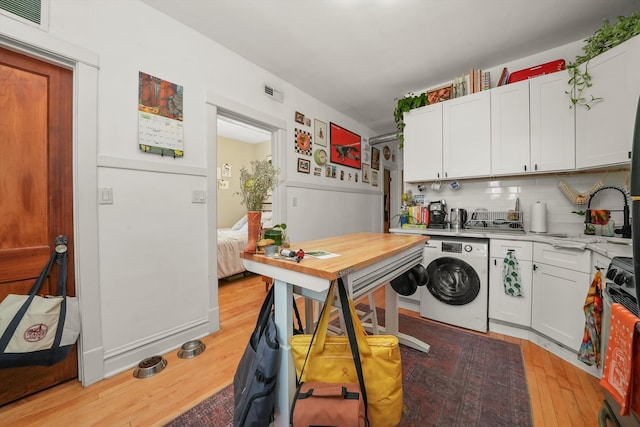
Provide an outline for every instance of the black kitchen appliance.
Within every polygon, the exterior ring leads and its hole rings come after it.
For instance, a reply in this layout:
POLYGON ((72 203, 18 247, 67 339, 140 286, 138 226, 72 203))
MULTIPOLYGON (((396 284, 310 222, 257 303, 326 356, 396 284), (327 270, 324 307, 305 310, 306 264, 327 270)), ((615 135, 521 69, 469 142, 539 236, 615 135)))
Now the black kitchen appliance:
POLYGON ((468 216, 466 209, 456 208, 452 208, 450 212, 450 220, 451 228, 457 230, 464 227, 467 222, 468 216))
POLYGON ((437 201, 429 202, 429 223, 428 228, 432 228, 443 229, 447 227, 447 208, 445 200, 441 200, 437 201))
MULTIPOLYGON (((633 219, 631 236, 632 240, 634 272, 634 276, 640 277, 640 99, 639 99, 636 113, 636 117, 632 150, 631 169, 631 183, 630 188, 632 203, 632 219, 633 219)), ((636 287, 636 300, 640 306, 640 287, 636 287)))
MULTIPOLYGON (((613 257, 604 277, 602 325, 601 329, 602 333, 601 340, 601 353, 604 359, 608 345, 611 311, 611 306, 615 303, 621 304, 636 316, 640 314, 636 294, 637 287, 635 281, 633 257, 613 257)), ((620 415, 620 406, 616 400, 607 390, 602 388, 605 399, 599 413, 599 427, 606 427, 610 425, 607 420, 615 421, 614 425, 622 427, 640 427, 640 415, 632 412, 624 417, 620 415)))
MULTIPOLYGON (((614 257, 610 265, 606 275, 607 282, 603 294, 603 322, 602 327, 603 335, 602 350, 606 352, 609 330, 609 306, 615 302, 623 304, 626 308, 637 316, 640 312, 640 286, 636 286, 635 279, 640 273, 640 98, 637 107, 631 157, 631 181, 630 190, 632 203, 631 208, 633 222, 631 227, 632 249, 633 258, 614 257)), ((621 417, 619 413, 619 406, 604 388, 605 399, 599 415, 600 426, 607 426, 607 419, 615 420, 617 426, 640 426, 640 414, 631 413, 628 417, 621 417)))

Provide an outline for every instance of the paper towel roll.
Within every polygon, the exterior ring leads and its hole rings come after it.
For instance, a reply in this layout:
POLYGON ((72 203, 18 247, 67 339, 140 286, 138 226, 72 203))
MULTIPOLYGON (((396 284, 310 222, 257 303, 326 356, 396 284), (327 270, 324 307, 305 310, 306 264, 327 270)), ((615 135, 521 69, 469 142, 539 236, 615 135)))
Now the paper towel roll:
POLYGON ((532 209, 531 222, 531 226, 530 231, 536 233, 547 233, 546 203, 538 201, 533 205, 532 209))

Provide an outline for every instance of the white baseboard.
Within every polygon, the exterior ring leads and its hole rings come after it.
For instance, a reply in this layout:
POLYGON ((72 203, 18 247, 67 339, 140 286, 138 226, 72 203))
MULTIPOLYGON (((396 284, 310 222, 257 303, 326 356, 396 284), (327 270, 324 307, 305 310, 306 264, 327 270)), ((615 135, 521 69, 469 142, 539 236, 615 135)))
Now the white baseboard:
POLYGON ((577 352, 571 350, 559 344, 547 337, 529 328, 505 323, 489 319, 489 330, 496 333, 527 340, 539 346, 576 367, 592 375, 597 378, 601 378, 602 371, 594 366, 589 366, 577 359, 577 352))
POLYGON ((112 356, 106 355, 104 361, 104 377, 107 378, 120 373, 135 366, 144 359, 156 355, 161 355, 177 349, 183 344, 188 341, 204 337, 209 334, 209 322, 204 322, 191 328, 182 330, 162 337, 158 337, 152 341, 113 355, 112 356))

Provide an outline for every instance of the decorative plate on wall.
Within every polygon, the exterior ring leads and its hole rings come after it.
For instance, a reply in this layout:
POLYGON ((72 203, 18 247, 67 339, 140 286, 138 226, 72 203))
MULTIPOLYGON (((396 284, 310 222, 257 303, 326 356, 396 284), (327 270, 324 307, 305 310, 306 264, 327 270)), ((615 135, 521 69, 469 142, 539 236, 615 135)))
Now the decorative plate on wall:
POLYGON ((383 155, 385 159, 385 160, 389 160, 391 155, 390 149, 389 147, 385 145, 383 148, 383 155))
POLYGON ((311 143, 311 135, 310 133, 297 128, 295 130, 295 151, 300 154, 311 156, 312 152, 311 143))

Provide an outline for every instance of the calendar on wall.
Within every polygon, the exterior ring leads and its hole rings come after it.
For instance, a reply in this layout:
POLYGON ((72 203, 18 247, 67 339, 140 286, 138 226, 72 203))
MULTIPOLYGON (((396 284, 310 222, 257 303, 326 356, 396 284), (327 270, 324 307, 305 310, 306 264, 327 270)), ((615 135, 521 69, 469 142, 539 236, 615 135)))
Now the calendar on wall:
POLYGON ((146 152, 176 157, 183 157, 184 151, 183 104, 183 87, 139 71, 139 105, 138 112, 139 136, 138 141, 140 150, 146 152))

